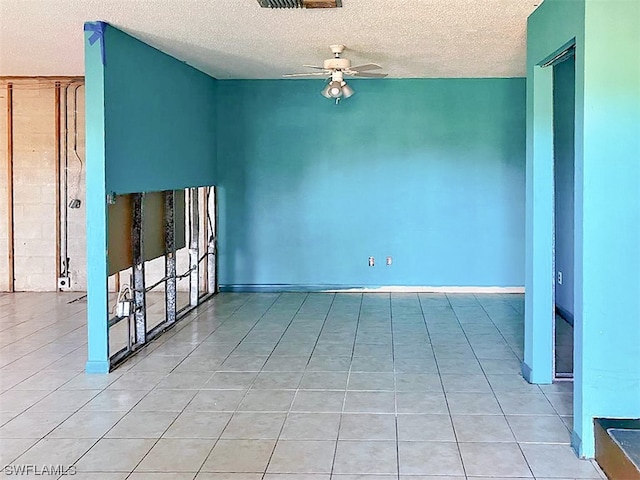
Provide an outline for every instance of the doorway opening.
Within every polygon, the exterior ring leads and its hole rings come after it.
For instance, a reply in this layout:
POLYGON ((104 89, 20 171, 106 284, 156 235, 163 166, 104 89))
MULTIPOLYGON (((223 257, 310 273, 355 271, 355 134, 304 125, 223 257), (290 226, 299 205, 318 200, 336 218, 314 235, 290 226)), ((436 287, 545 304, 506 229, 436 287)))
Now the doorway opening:
POLYGON ((556 380, 573 380, 574 326, 574 256, 575 168, 575 49, 573 45, 564 52, 550 65, 553 69, 553 127, 554 171, 554 268, 555 275, 554 302, 555 313, 554 320, 554 375, 556 380))

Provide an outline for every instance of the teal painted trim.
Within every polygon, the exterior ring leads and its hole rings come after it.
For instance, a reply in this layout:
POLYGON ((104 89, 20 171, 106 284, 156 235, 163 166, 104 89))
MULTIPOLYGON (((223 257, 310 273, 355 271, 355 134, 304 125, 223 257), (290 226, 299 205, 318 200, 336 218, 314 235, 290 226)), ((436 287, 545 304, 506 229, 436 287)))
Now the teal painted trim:
POLYGON ((527 382, 532 383, 536 383, 532 381, 532 369, 524 362, 522 362, 521 366, 521 370, 523 377, 527 382))
POLYGON ((86 369, 87 373, 104 373, 108 371, 109 355, 107 280, 107 212, 105 180, 105 140, 106 136, 105 125, 105 107, 104 68, 101 49, 99 42, 90 45, 88 40, 93 32, 85 32, 85 81, 86 115, 86 189, 87 285, 88 360, 86 369))
POLYGON ((88 361, 86 363, 85 372, 88 374, 105 374, 110 372, 110 361, 103 362, 105 361, 88 361))
POLYGON ((532 81, 528 85, 528 106, 533 114, 527 117, 528 125, 526 177, 526 255, 525 278, 525 324, 524 357, 526 363, 531 369, 528 379, 531 383, 548 384, 553 382, 553 360, 554 284, 553 251, 554 217, 553 117, 553 68, 534 67, 532 81))

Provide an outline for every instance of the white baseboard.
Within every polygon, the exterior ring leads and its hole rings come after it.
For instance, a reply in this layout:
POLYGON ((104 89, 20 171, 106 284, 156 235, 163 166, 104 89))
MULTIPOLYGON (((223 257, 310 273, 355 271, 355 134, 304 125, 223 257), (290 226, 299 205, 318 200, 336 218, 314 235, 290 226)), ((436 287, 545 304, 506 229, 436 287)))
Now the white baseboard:
POLYGON ((330 289, 324 291, 332 293, 338 292, 347 293, 364 293, 368 292, 391 293, 438 293, 487 294, 491 293, 510 294, 523 294, 525 291, 524 287, 498 287, 492 286, 488 287, 470 286, 441 286, 437 287, 429 286, 381 286, 379 287, 364 287, 352 288, 330 289))
POLYGON ((487 294, 491 293, 506 294, 520 294, 524 293, 524 286, 518 286, 503 287, 493 286, 396 286, 392 285, 388 286, 367 286, 324 284, 270 284, 266 285, 250 284, 239 284, 227 285, 223 284, 219 286, 221 292, 260 292, 264 293, 269 292, 313 292, 346 293, 350 292, 357 293, 369 292, 388 293, 440 293, 487 294))

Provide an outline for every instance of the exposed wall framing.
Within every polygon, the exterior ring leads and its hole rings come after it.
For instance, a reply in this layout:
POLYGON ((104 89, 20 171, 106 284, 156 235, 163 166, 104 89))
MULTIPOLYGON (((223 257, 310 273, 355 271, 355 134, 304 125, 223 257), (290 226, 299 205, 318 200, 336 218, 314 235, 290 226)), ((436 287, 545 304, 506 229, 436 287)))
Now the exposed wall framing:
MULTIPOLYGON (((180 191, 162 191, 163 206, 162 217, 164 253, 161 257, 165 275, 157 281, 149 282, 145 275, 146 267, 159 258, 150 257, 145 252, 145 240, 154 230, 153 221, 146 217, 145 201, 151 206, 156 204, 158 192, 132 194, 129 201, 118 196, 114 204, 130 205, 128 212, 132 221, 126 227, 131 231, 116 234, 120 243, 130 238, 130 245, 119 245, 119 251, 131 251, 131 267, 117 273, 118 277, 129 271, 130 283, 120 285, 118 296, 112 298, 114 316, 109 319, 109 348, 117 352, 110 356, 110 365, 113 369, 164 332, 170 329, 190 312, 217 292, 216 276, 215 219, 215 188, 211 187, 187 188, 184 197, 180 191), (188 248, 188 268, 183 272, 179 272, 176 245, 185 243, 188 248), (176 203, 178 198, 182 201, 186 200, 187 210, 186 214, 188 238, 176 240, 184 229, 184 218, 176 203), (187 302, 180 306, 177 284, 180 279, 188 280, 187 302), (150 318, 158 314, 162 304, 162 319, 150 318)), ((114 262, 121 266, 125 260, 119 259, 114 262)), ((153 209, 148 214, 157 215, 157 209, 153 209)), ((122 209, 112 212, 122 214, 122 209)))
POLYGON ((65 276, 68 280, 64 288, 82 291, 86 288, 85 214, 83 207, 69 211, 69 195, 76 197, 84 190, 83 160, 84 152, 84 80, 80 77, 0 77, 0 123, 3 134, 0 138, 0 193, 3 199, 0 203, 0 277, 0 291, 58 291, 58 279, 65 276), (69 259, 73 260, 73 270, 69 269, 69 259))

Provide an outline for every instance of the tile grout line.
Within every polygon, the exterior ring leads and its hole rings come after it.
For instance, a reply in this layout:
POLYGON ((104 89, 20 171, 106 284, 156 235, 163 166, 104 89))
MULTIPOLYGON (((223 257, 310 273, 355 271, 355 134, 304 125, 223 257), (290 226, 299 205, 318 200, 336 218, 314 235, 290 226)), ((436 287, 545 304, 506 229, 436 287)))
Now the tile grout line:
POLYGON ((333 457, 330 474, 331 479, 335 474, 335 465, 340 438, 340 431, 342 427, 342 420, 345 413, 345 409, 348 389, 352 370, 352 364, 354 356, 358 332, 360 325, 360 320, 362 313, 362 309, 364 301, 364 294, 360 293, 360 300, 353 343, 352 347, 351 358, 347 375, 347 382, 345 388, 343 400, 339 419, 338 430, 336 435, 336 439, 333 457))
MULTIPOLYGON (((453 417, 450 406, 448 396, 447 396, 437 356, 432 347, 433 356, 443 395, 447 409, 450 423, 453 433, 458 454, 464 477, 467 478, 467 471, 462 455, 460 447, 460 443, 458 439, 458 435, 453 422, 453 417)), ((424 308, 420 294, 416 294, 417 296, 426 330, 430 340, 432 342, 431 336, 424 308)), ((443 294, 450 306, 451 306, 446 294, 443 294)), ((433 343, 430 343, 433 346, 433 343)))
MULTIPOLYGON (((498 399, 494 389, 489 380, 480 360, 477 356, 473 346, 471 347, 474 357, 480 366, 484 377, 491 390, 493 396, 499 407, 505 422, 506 423, 523 458, 531 475, 531 478, 535 478, 532 467, 531 466, 514 432, 506 417, 503 408, 498 399)), ((467 334, 459 320, 458 315, 452 305, 449 295, 445 294, 448 302, 452 309, 457 321, 460 325, 467 342, 471 345, 467 334)), ((479 303, 476 297, 473 298, 479 303)), ((487 314, 492 322, 493 322, 488 314, 487 314)))
MULTIPOLYGON (((329 315, 336 297, 336 294, 334 293, 324 318, 323 324, 318 334, 318 337, 310 354, 297 386, 294 390, 294 395, 287 411, 285 414, 285 419, 280 429, 273 449, 265 466, 265 469, 261 478, 263 479, 267 476, 268 469, 279 441, 281 440, 281 436, 290 414, 291 414, 291 409, 300 389, 300 386, 302 382, 312 355, 320 335, 329 315)), ((283 334, 278 343, 279 344, 282 338, 297 315, 304 304, 302 304, 283 333, 283 334)), ((310 297, 309 293, 306 294, 305 301, 310 297)))
MULTIPOLYGON (((260 371, 254 380, 255 381, 263 370, 264 367, 273 354, 277 347, 280 343, 293 322, 300 311, 311 295, 306 293, 303 300, 299 306, 279 338, 271 353, 265 361, 260 371)), ((262 472, 262 479, 267 473, 268 467, 273 457, 274 453, 287 420, 289 412, 295 398, 297 390, 296 388, 286 413, 284 421, 275 440, 274 444, 268 459, 264 467, 264 472, 262 472)), ((301 382, 303 377, 301 377, 299 383, 301 382)))
MULTIPOLYGON (((259 374, 259 371, 246 389, 244 394, 233 411, 217 439, 214 441, 212 446, 202 462, 196 473, 196 477, 201 473, 202 469, 211 455, 213 451, 220 441, 225 429, 227 428, 234 416, 239 411, 238 409, 247 396, 252 386, 255 382, 259 374)), ((228 354, 225 360, 229 358, 232 354, 271 309, 272 309, 284 294, 279 293, 265 311, 261 315, 237 344, 235 348, 228 354)), ((217 372, 216 372, 209 378, 213 378, 217 372)), ((224 364, 223 360, 220 366, 224 364)))
MULTIPOLYGON (((517 354, 513 349, 511 345, 504 336, 502 332, 498 326, 493 319, 491 315, 477 297, 474 293, 474 296, 489 319, 496 329, 498 331, 518 360, 521 360, 517 354)), ((536 384, 540 393, 542 393, 547 401, 553 409, 558 417, 562 417, 556 406, 549 400, 547 393, 540 386, 536 384)), ((506 302, 516 313, 520 314, 510 302, 506 302)), ((484 373, 484 368, 482 367, 482 363, 479 358, 478 360, 484 373)), ((564 421, 563 422, 569 431, 571 435, 571 431, 568 427, 564 421)), ((573 420, 573 412, 571 416, 573 420)), ((497 395, 496 398, 497 401, 497 395)))
MULTIPOLYGON (((176 417, 163 432, 155 441, 149 449, 136 464, 128 475, 129 476, 135 472, 135 470, 146 457, 150 452, 158 443, 166 431, 174 424, 177 419, 186 408, 193 399, 193 397, 185 406, 176 417)), ((105 437, 121 420, 127 415, 132 412, 135 407, 139 405, 151 392, 157 389, 154 387, 146 394, 128 410, 126 412, 121 418, 121 419, 105 432, 102 436, 98 438, 98 442, 101 440, 105 439, 105 437)), ((220 324, 218 328, 232 317, 239 310, 249 302, 250 296, 249 299, 236 309, 225 321, 220 324)), ((74 464, 80 461, 84 456, 88 454, 90 450, 87 450, 74 464)), ((277 297, 267 309, 265 313, 272 307, 278 297, 277 297)), ((102 391, 106 391, 108 387, 104 387, 106 388, 102 391)), ((109 385, 111 385, 115 382, 113 382, 109 385)), ((185 357, 189 355, 188 353, 185 357)), ((130 370, 126 372, 127 374, 130 370)))
POLYGON ((391 333, 392 363, 392 370, 394 390, 394 412, 395 434, 396 458, 396 467, 397 477, 399 480, 400 474, 400 464, 399 441, 398 416, 397 391, 396 366, 395 344, 394 339, 393 307, 392 295, 389 292, 389 314, 391 333))

